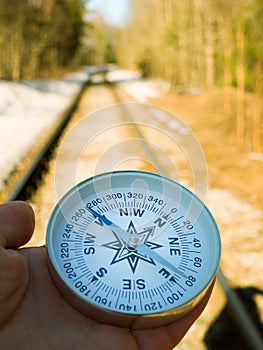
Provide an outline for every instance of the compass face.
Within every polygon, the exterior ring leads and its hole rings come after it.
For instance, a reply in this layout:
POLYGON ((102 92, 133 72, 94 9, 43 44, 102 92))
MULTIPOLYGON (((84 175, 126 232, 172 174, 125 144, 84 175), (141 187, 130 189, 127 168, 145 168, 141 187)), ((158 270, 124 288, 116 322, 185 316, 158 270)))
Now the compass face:
MULTIPOLYGON (((119 263, 120 261, 127 260, 130 268, 133 274, 135 275, 139 260, 143 260, 145 262, 155 265, 154 260, 146 255, 139 252, 133 247, 129 247, 126 242, 119 238, 117 234, 112 231, 116 239, 113 241, 108 243, 102 244, 102 246, 110 248, 116 251, 112 261, 111 260, 111 265, 119 263)), ((128 226, 127 231, 128 234, 137 234, 139 239, 142 244, 145 244, 152 249, 155 249, 163 247, 162 245, 149 241, 148 240, 149 236, 153 234, 154 230, 154 226, 145 229, 141 232, 137 232, 137 231, 132 220, 131 220, 128 226)))
POLYGON ((165 315, 176 315, 189 310, 199 300, 212 281, 217 271, 220 255, 220 239, 216 224, 207 208, 194 194, 174 181, 156 174, 137 171, 117 171, 96 176, 83 182, 68 192, 57 205, 50 219, 47 232, 47 248, 50 261, 57 277, 62 283, 63 288, 68 290, 80 301, 82 306, 89 305, 95 310, 113 312, 116 318, 126 315, 138 317, 161 317, 165 315))

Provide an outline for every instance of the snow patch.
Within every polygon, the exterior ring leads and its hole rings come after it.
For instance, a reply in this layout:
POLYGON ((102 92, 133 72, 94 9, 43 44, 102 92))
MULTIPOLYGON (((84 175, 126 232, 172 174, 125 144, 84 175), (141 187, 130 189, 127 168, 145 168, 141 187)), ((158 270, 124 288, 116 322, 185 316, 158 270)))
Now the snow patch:
POLYGON ((121 83, 122 88, 130 95, 138 101, 141 102, 146 102, 150 99, 153 98, 157 98, 161 95, 169 91, 169 83, 164 82, 156 80, 151 80, 147 81, 141 80, 143 81, 133 81, 121 83))
POLYGON ((108 73, 107 76, 108 80, 114 82, 118 82, 121 87, 130 95, 135 99, 140 102, 147 102, 151 98, 157 98, 161 95, 168 92, 170 88, 170 84, 167 82, 159 80, 143 80, 138 72, 134 71, 124 70, 118 69, 108 73))
POLYGON ((4 182, 12 171, 17 163, 24 157, 32 145, 43 133, 60 115, 65 108, 69 105, 70 101, 87 79, 87 75, 82 72, 68 75, 62 79, 58 80, 50 80, 28 81, 16 82, 0 81, 0 178, 0 190, 4 182))

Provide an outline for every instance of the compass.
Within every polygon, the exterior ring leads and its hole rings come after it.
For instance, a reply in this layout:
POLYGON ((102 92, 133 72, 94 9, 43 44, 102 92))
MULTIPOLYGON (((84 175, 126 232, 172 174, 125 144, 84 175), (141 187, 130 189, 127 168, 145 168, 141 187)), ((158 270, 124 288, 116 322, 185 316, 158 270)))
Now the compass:
POLYGON ((211 284, 217 272, 220 256, 220 238, 217 226, 211 214, 203 202, 190 191, 178 183, 166 177, 154 173, 127 170, 101 174, 88 179, 74 187, 59 201, 52 214, 48 224, 46 241, 50 271, 55 283, 67 301, 81 312, 98 321, 124 327, 141 329, 167 324, 189 311, 200 301, 211 284))

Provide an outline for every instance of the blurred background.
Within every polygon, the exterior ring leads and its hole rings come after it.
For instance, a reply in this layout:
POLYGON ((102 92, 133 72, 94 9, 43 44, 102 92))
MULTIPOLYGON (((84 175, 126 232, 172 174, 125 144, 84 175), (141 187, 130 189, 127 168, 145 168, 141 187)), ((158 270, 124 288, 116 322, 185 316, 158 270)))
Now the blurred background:
MULTIPOLYGON (((262 161, 262 103, 261 99, 263 91, 263 45, 262 34, 263 4, 261 0, 177 0, 123 0, 119 1, 85 0, 0 0, 0 79, 10 80, 14 81, 57 77, 80 66, 113 63, 122 68, 139 70, 144 78, 158 78, 170 83, 170 90, 179 94, 196 94, 205 89, 209 95, 213 91, 220 103, 220 120, 210 121, 222 129, 224 137, 228 136, 231 143, 248 152, 250 159, 262 161)), ((251 200, 257 200, 259 189, 251 200)))
MULTIPOLYGON (((223 240, 223 250, 227 252, 222 262, 222 267, 233 287, 238 286, 255 286, 261 296, 257 301, 262 330, 263 310, 263 261, 262 257, 263 239, 262 231, 263 205, 263 57, 263 0, 71 0, 0 0, 0 159, 6 164, 5 156, 8 143, 3 142, 7 126, 11 133, 9 144, 17 142, 21 127, 15 131, 17 110, 10 108, 20 101, 19 109, 27 96, 28 100, 36 98, 32 113, 27 105, 19 115, 24 121, 33 113, 35 119, 48 118, 49 111, 37 115, 36 110, 44 109, 44 97, 49 92, 58 92, 58 85, 50 84, 56 79, 60 79, 69 73, 79 71, 89 67, 110 65, 128 74, 120 76, 124 87, 138 91, 138 86, 131 84, 140 81, 140 94, 144 82, 158 82, 158 93, 149 93, 142 101, 157 105, 179 116, 193 131, 200 143, 207 160, 210 190, 208 196, 208 204, 218 221, 223 240), (34 90, 36 95, 24 95, 17 86, 34 90), (128 86, 124 86, 128 76, 132 77, 128 86)), ((70 99, 61 87, 59 98, 70 99)), ((193 345, 181 345, 180 349, 195 349, 193 345)), ((176 128, 175 122, 169 126, 176 128)), ((197 345, 196 349, 205 349, 197 345)), ((0 172, 4 171, 3 165, 0 172)))

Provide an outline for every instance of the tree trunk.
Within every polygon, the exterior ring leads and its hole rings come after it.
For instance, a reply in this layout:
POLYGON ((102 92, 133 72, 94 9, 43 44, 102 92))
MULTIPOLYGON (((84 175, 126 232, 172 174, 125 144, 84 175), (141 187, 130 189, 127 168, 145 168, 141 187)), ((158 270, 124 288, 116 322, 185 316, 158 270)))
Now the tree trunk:
POLYGON ((245 142, 245 73, 244 50, 244 31, 243 16, 241 15, 238 22, 237 29, 237 65, 236 69, 237 81, 237 98, 236 121, 236 141, 239 146, 243 146, 245 142))
POLYGON ((263 74, 261 66, 259 62, 257 63, 256 72, 255 92, 254 97, 254 106, 252 124, 252 148, 253 152, 260 153, 262 152, 261 143, 261 126, 262 104, 262 74, 263 74))
POLYGON ((205 82, 206 87, 209 88, 214 87, 215 83, 215 77, 214 56, 214 44, 215 42, 213 26, 213 19, 212 12, 210 6, 206 6, 208 8, 204 7, 205 21, 205 34, 204 55, 205 65, 206 69, 205 82))

